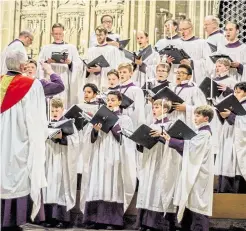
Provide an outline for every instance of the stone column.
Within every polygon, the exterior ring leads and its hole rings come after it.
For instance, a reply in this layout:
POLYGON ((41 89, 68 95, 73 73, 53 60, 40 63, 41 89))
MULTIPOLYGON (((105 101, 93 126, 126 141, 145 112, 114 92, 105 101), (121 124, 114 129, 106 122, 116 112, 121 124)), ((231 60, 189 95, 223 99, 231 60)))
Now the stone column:
POLYGON ((205 11, 205 1, 206 1, 207 4, 207 0, 202 0, 200 0, 200 21, 199 19, 200 23, 199 32, 199 36, 200 38, 204 38, 205 35, 204 34, 203 24, 205 15, 204 13, 205 11))
MULTIPOLYGON (((138 29, 135 26, 135 16, 136 18, 135 11, 135 0, 131 0, 130 3, 130 7, 131 11, 130 16, 130 20, 129 18, 127 22, 130 24, 130 33, 129 31, 131 40, 130 49, 131 50, 133 50, 134 49, 134 45, 135 43, 136 44, 136 37, 134 35, 133 31, 138 29)), ((136 49, 136 45, 135 45, 135 50, 136 49)))
MULTIPOLYGON (((143 30, 144 32, 145 28, 146 24, 145 26, 146 19, 145 21, 146 17, 146 0, 139 0, 138 3, 138 16, 137 27, 138 25, 137 29, 138 31, 143 30)), ((155 2, 157 1, 153 1, 153 3, 155 2)), ((154 15, 151 17, 155 17, 154 15)))
POLYGON ((149 12, 149 32, 148 30, 149 38, 149 42, 154 45, 155 45, 154 42, 155 33, 153 32, 155 32, 156 22, 156 1, 152 1, 154 2, 151 2, 149 12))

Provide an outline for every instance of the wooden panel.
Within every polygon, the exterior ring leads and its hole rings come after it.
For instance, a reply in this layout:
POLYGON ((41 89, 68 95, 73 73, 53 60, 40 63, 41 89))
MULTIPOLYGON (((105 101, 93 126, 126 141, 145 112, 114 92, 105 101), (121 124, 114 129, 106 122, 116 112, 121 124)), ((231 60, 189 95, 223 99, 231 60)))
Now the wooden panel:
POLYGON ((213 218, 223 218, 242 219, 246 219, 246 194, 224 194, 214 193, 213 208, 213 218))

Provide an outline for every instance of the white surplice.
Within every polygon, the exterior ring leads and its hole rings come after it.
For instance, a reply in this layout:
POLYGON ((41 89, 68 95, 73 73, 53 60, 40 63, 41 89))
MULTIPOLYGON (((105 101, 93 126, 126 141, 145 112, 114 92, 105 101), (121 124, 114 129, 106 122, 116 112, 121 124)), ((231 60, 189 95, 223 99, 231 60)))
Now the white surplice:
POLYGON ((12 199, 30 195, 33 201, 32 219, 34 219, 40 209, 41 199, 41 188, 46 187, 45 170, 45 142, 48 136, 48 125, 46 117, 46 109, 45 98, 43 88, 39 80, 34 80, 34 81, 30 89, 23 99, 6 111, 1 114, 1 199, 12 199))
MULTIPOLYGON (((83 156, 84 166, 82 175, 80 205, 81 211, 84 211, 86 201, 102 200, 108 202, 124 203, 124 213, 129 206, 135 191, 136 175, 135 150, 135 144, 130 140, 123 136, 122 137, 122 145, 118 142, 116 140, 111 131, 107 134, 101 131, 99 131, 98 137, 95 143, 91 144, 91 137, 92 125, 90 124, 87 129, 84 139, 85 151, 83 156)), ((133 128, 131 120, 128 116, 120 115, 118 121, 121 128, 124 128, 132 131, 133 128)))
MULTIPOLYGON (((175 213, 176 209, 172 201, 174 194, 179 174, 180 174, 182 157, 173 149, 169 148, 167 144, 165 145, 159 142, 150 150, 145 148, 143 153, 138 154, 141 155, 139 166, 139 185, 137 201, 136 207, 138 208, 145 209, 157 212, 170 212, 175 213)), ((149 126, 155 130, 161 131, 161 124, 153 124, 149 126)), ((167 122, 163 124, 165 130, 168 130, 172 122, 167 122)))
POLYGON ((0 71, 0 75, 2 75, 6 74, 8 70, 5 62, 7 53, 11 51, 19 51, 24 54, 25 60, 28 60, 28 57, 26 49, 24 45, 20 40, 17 39, 12 42, 2 51, 1 56, 0 71))
POLYGON ((124 53, 120 51, 117 47, 105 44, 106 45, 100 46, 92 47, 88 49, 87 62, 88 63, 89 63, 101 55, 103 55, 109 64, 109 67, 105 68, 102 68, 101 72, 97 74, 93 73, 89 73, 91 74, 85 79, 85 83, 94 83, 100 90, 103 89, 107 89, 107 84, 108 86, 107 79, 107 73, 112 69, 118 69, 119 64, 123 62, 125 60, 124 53))
POLYGON ((182 164, 182 168, 178 183, 177 189, 175 193, 174 202, 175 205, 179 206, 177 217, 179 223, 182 219, 185 208, 197 213, 209 216, 212 216, 213 192, 214 166, 214 156, 212 152, 212 142, 211 135, 210 131, 206 130, 200 130, 198 134, 189 141, 184 141, 184 146, 182 164))
POLYGON ((182 120, 185 123, 190 127, 194 129, 195 127, 194 122, 193 124, 194 118, 194 112, 197 106, 207 105, 206 99, 204 93, 196 86, 192 86, 193 83, 190 83, 192 87, 184 87, 181 91, 181 87, 172 87, 172 90, 175 91, 178 96, 184 100, 184 104, 186 105, 186 110, 185 112, 179 111, 173 111, 169 116, 169 117, 172 121, 176 121, 178 119, 182 120))
POLYGON ((237 81, 246 81, 246 45, 238 41, 234 43, 235 45, 234 47, 233 44, 228 44, 224 46, 220 46, 218 52, 220 54, 228 55, 233 61, 234 62, 239 62, 242 66, 243 64, 243 72, 242 74, 238 73, 238 72, 237 68, 230 68, 230 71, 229 75, 234 77, 237 81))
POLYGON ((198 86, 203 81, 205 77, 210 76, 211 76, 213 63, 211 61, 209 57, 211 55, 211 51, 209 46, 206 40, 194 37, 188 40, 181 40, 181 44, 180 45, 183 50, 190 56, 190 58, 193 62, 194 69, 193 70, 193 80, 198 86))
POLYGON ((122 113, 129 116, 131 119, 133 123, 133 127, 135 131, 140 125, 145 123, 146 122, 145 113, 145 101, 144 94, 142 89, 136 86, 132 86, 124 88, 124 86, 128 86, 126 85, 133 83, 131 82, 133 81, 129 80, 127 81, 121 85, 122 87, 123 88, 119 91, 134 101, 133 104, 128 107, 128 108, 125 109, 124 108, 122 113))
POLYGON ((47 60, 52 57, 52 52, 60 52, 66 50, 68 51, 68 59, 72 61, 72 69, 69 69, 68 64, 52 63, 51 66, 54 72, 60 75, 65 87, 65 91, 55 96, 62 98, 65 108, 69 108, 73 104, 79 103, 79 97, 83 82, 83 63, 80 58, 77 49, 74 45, 70 44, 62 43, 64 44, 52 44, 46 45, 41 49, 38 60, 38 67, 37 74, 40 79, 44 78, 44 72, 42 68, 39 63, 47 60))
POLYGON ((47 187, 42 189, 43 195, 43 202, 46 204, 56 204, 66 206, 67 211, 73 208, 75 204, 76 200, 77 178, 77 161, 79 145, 79 140, 78 131, 74 125, 74 134, 67 136, 67 145, 62 145, 58 143, 54 143, 51 139, 46 141, 46 169, 47 187))
POLYGON ((132 79, 132 80, 137 86, 142 87, 145 83, 147 80, 155 78, 156 74, 156 68, 157 66, 160 62, 160 58, 159 53, 154 50, 156 49, 152 49, 152 54, 148 56, 145 60, 141 61, 147 66, 146 69, 146 73, 141 72, 139 69, 141 67, 137 66, 137 67, 133 74, 132 79))
MULTIPOLYGON (((234 177, 237 175, 242 175, 245 179, 245 171, 246 173, 245 164, 246 159, 245 144, 245 128, 246 116, 236 116, 235 120, 235 124, 231 125, 226 121, 225 122, 220 133, 219 148, 219 152, 216 157, 215 168, 215 175, 220 175, 230 177, 234 177)), ((246 109, 246 103, 241 105, 246 109)))
MULTIPOLYGON (((226 44, 226 40, 224 35, 223 32, 224 31, 218 30, 212 33, 212 34, 208 36, 206 40, 208 44, 211 44, 217 48, 217 50, 218 50, 220 46, 222 46, 226 44)), ((212 54, 213 53, 218 51, 215 51, 214 52, 211 50, 212 54)))

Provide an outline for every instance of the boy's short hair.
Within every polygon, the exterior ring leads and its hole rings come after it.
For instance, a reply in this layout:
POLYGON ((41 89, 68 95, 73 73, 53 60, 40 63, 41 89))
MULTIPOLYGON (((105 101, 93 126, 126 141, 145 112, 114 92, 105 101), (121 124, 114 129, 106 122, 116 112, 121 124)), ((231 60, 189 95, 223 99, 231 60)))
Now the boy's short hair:
POLYGON ((234 87, 234 90, 238 88, 239 89, 245 92, 246 92, 246 82, 241 82, 237 83, 234 87))
POLYGON ((133 68, 132 64, 128 63, 121 63, 118 67, 118 71, 124 68, 128 69, 129 72, 133 72, 133 68))
POLYGON ((64 106, 63 102, 61 98, 52 98, 51 101, 51 107, 56 108, 61 108, 59 107, 63 108, 64 106))
POLYGON ((211 122, 213 118, 214 114, 214 112, 211 106, 207 105, 203 105, 205 106, 200 106, 195 109, 194 114, 198 114, 209 118, 209 122, 211 122))
POLYGON ((192 69, 189 65, 185 64, 181 64, 178 66, 178 68, 182 68, 186 69, 186 70, 188 74, 188 75, 192 75, 192 69))
POLYGON ((218 63, 225 65, 226 67, 230 67, 231 65, 231 61, 229 59, 225 58, 220 58, 216 61, 216 65, 218 63))
POLYGON ((97 30, 98 32, 99 30, 99 33, 105 32, 104 33, 106 36, 108 33, 107 29, 102 26, 97 26, 95 30, 95 34, 97 30))
POLYGON ((117 70, 115 69, 111 69, 107 74, 108 77, 109 75, 114 74, 116 77, 117 75, 118 80, 119 78, 119 74, 117 70))
POLYGON ((167 69, 168 73, 170 72, 170 68, 171 69, 169 64, 167 63, 159 63, 156 67, 156 71, 159 66, 163 68, 167 69))
POLYGON ((154 101, 153 106, 156 105, 162 106, 163 104, 163 108, 166 108, 168 113, 171 109, 172 107, 172 102, 164 99, 158 99, 154 101))
POLYGON ((110 91, 107 95, 107 96, 110 95, 114 95, 119 99, 117 100, 122 101, 122 94, 118 91, 110 91))
POLYGON ((35 65, 37 69, 37 62, 33 59, 28 59, 27 64, 31 64, 31 63, 35 65))
POLYGON ((97 86, 95 84, 91 83, 88 83, 84 85, 83 90, 84 92, 85 88, 89 87, 87 88, 91 88, 94 94, 99 94, 99 90, 97 86))

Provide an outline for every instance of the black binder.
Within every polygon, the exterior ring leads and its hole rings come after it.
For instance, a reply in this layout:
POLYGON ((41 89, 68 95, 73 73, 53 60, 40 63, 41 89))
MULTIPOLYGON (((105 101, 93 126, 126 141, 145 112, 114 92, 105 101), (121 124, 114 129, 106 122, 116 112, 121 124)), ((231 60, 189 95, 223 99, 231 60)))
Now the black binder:
POLYGON ((155 100, 160 99, 164 99, 164 98, 172 102, 179 103, 181 104, 185 101, 177 95, 168 87, 165 87, 158 92, 152 97, 155 100))
POLYGON ((87 67, 88 68, 99 66, 102 68, 105 68, 110 66, 109 64, 103 55, 98 56, 96 59, 95 59, 89 63, 87 64, 84 59, 83 62, 87 67))
MULTIPOLYGON (((211 98, 211 78, 207 77, 202 81, 202 82, 199 87, 202 91, 206 97, 207 98, 211 98)), ((213 98, 218 97, 221 95, 222 91, 218 89, 219 85, 220 84, 216 83, 213 79, 212 82, 212 86, 213 90, 212 94, 213 98)))
POLYGON ((61 129, 61 130, 63 134, 68 136, 69 135, 75 134, 74 133, 74 126, 73 128, 74 120, 72 119, 66 119, 56 122, 51 122, 49 126, 50 128, 54 128, 61 129))
POLYGON ((221 58, 225 58, 231 61, 232 63, 233 61, 230 57, 230 56, 222 54, 217 54, 219 55, 215 55, 209 56, 210 58, 213 62, 214 63, 216 63, 217 60, 221 58))
POLYGON ((52 54, 51 59, 55 61, 57 63, 64 63, 64 62, 68 57, 68 52, 64 51, 60 52, 52 52, 52 54))

